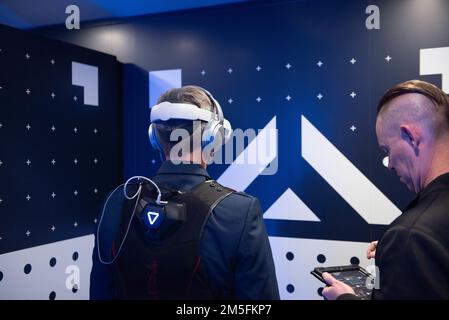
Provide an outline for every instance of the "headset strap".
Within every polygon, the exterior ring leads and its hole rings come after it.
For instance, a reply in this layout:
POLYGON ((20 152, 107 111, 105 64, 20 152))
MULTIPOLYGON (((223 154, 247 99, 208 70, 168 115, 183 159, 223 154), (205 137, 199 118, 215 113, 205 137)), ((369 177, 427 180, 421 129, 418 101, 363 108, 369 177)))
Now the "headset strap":
POLYGON ((235 192, 233 189, 223 186, 214 180, 206 180, 193 188, 187 192, 181 194, 173 197, 176 201, 185 202, 188 207, 187 215, 190 210, 194 210, 202 216, 204 217, 203 223, 199 234, 199 238, 201 238, 205 224, 206 224, 211 213, 220 202, 224 199, 231 194, 235 192))

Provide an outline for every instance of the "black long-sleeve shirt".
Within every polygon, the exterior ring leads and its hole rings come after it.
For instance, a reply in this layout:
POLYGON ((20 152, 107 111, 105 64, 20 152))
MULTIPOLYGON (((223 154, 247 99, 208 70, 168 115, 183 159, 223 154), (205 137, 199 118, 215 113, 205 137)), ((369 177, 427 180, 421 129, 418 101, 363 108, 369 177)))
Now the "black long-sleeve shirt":
MULTIPOLYGON (((449 172, 436 178, 423 189, 404 211, 389 227, 379 241, 376 252, 376 264, 378 268, 378 279, 379 287, 373 290, 372 299, 449 299, 449 172)), ((358 299, 353 295, 344 294, 337 299, 358 299)))

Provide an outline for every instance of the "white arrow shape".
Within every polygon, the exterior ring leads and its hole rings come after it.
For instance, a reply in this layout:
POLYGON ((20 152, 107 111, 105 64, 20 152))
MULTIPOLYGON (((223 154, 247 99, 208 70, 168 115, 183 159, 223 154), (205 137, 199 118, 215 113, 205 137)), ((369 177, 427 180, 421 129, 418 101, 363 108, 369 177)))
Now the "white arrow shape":
POLYGON ((159 213, 155 212, 148 211, 147 214, 148 219, 151 225, 153 225, 156 221, 159 216, 159 213))
POLYGON ((222 174, 217 181, 221 184, 225 185, 238 191, 244 191, 267 167, 270 163, 270 169, 273 164, 271 164, 277 157, 277 142, 276 121, 276 117, 273 117, 270 121, 237 157, 233 162, 222 174), (246 159, 258 159, 252 163, 246 159), (269 154, 266 153, 267 149, 269 154))
POLYGON ((271 206, 263 215, 264 219, 278 219, 282 220, 305 221, 321 221, 304 202, 289 188, 271 205, 271 206))
POLYGON ((302 156, 333 188, 364 220, 371 224, 390 224, 402 212, 355 166, 323 135, 303 116, 301 116, 301 123, 302 139, 301 146, 302 156))

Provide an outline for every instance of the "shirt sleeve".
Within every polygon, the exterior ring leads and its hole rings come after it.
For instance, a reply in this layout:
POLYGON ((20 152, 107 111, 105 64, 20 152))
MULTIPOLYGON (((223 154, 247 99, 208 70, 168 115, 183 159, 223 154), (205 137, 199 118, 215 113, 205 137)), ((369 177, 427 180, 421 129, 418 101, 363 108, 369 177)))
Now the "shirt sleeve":
POLYGON ((245 221, 238 248, 235 279, 235 293, 237 299, 247 299, 270 300, 279 299, 279 294, 271 248, 263 219, 260 205, 257 199, 253 198, 250 203, 245 221))

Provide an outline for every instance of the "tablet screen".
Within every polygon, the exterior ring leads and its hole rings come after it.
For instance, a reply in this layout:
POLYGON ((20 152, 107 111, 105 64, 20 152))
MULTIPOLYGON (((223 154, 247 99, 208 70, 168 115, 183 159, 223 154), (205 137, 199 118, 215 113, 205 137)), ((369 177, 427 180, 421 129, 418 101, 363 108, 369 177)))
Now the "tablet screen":
POLYGON ((334 276, 337 280, 341 281, 350 286, 354 289, 356 295, 363 299, 370 299, 372 290, 369 288, 367 288, 367 284, 371 284, 371 278, 368 279, 368 276, 364 274, 357 270, 347 270, 349 271, 335 272, 331 272, 332 276, 334 276))
POLYGON ((364 269, 357 265, 350 265, 348 266, 320 267, 314 269, 311 273, 321 281, 325 283, 324 279, 322 278, 322 274, 326 272, 330 273, 333 277, 342 282, 350 286, 354 289, 356 295, 363 299, 371 299, 372 288, 374 287, 374 277, 364 269))

